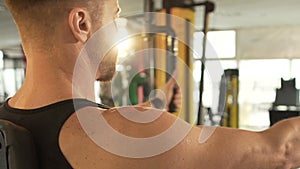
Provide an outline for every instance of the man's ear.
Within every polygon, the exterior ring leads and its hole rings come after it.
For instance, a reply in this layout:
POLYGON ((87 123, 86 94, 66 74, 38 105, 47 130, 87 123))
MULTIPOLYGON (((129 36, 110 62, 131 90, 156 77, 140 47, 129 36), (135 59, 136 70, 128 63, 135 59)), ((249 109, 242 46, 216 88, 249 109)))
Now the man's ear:
POLYGON ((69 14, 69 18, 68 23, 69 21, 69 26, 73 34, 74 38, 81 42, 86 42, 91 34, 91 21, 88 13, 86 10, 79 8, 73 8, 69 14))

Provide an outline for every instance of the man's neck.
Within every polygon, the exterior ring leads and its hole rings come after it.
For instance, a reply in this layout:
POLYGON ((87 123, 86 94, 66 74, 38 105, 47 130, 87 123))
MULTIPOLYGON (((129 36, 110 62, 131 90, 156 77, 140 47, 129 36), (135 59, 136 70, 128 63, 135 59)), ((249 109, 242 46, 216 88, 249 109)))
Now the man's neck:
POLYGON ((53 80, 49 79, 48 83, 43 82, 39 83, 39 81, 33 82, 31 82, 25 81, 24 84, 18 92, 11 98, 9 102, 10 106, 17 108, 24 109, 32 109, 41 107, 60 101, 72 98, 72 85, 68 84, 68 83, 57 79, 55 83, 53 83, 53 80))
POLYGON ((79 66, 79 70, 80 76, 76 75, 77 70, 74 73, 74 70, 78 56, 82 47, 82 44, 73 44, 69 45, 57 45, 59 48, 41 50, 26 50, 27 58, 26 78, 20 90, 16 94, 15 96, 10 99, 9 104, 13 107, 25 109, 29 109, 41 107, 49 104, 68 99, 75 98, 86 98, 92 100, 94 95, 94 78, 91 74, 89 66, 85 64, 79 66))
POLYGON ((17 108, 26 109, 30 109, 37 108, 57 102, 63 100, 72 98, 72 74, 66 67, 64 71, 57 65, 54 64, 50 61, 46 59, 44 60, 40 59, 35 61, 29 60, 27 65, 26 76, 24 83, 19 91, 11 98, 9 102, 10 106, 17 108))

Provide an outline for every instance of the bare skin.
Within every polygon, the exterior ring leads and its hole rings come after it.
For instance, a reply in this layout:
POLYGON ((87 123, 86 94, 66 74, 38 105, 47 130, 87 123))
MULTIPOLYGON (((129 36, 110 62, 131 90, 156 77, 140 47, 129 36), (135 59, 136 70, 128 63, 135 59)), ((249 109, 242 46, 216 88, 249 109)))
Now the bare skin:
MULTIPOLYGON (((213 135, 204 144, 199 144, 198 139, 203 127, 193 127, 187 136, 174 148, 162 154, 153 157, 138 159, 121 157, 110 153, 95 144, 81 128, 75 113, 65 123, 59 137, 60 146, 63 153, 72 166, 79 169, 83 168, 126 169, 139 169, 155 169, 177 168, 184 169, 213 169, 217 168, 228 169, 236 168, 241 169, 287 169, 300 167, 300 118, 296 118, 284 121, 265 131, 258 133, 226 128, 217 128, 213 135)), ((74 65, 79 54, 84 45, 91 36, 99 28, 99 23, 95 23, 91 21, 92 15, 84 7, 75 7, 68 13, 68 17, 63 19, 57 24, 56 33, 52 35, 56 41, 50 42, 51 52, 45 48, 41 47, 36 40, 30 40, 26 32, 20 29, 20 32, 28 62, 27 66, 26 79, 23 86, 9 102, 10 106, 17 108, 26 109, 36 108, 67 99, 72 98, 72 80, 74 65), (37 46, 35 49, 31 46, 37 46)), ((153 122, 146 125, 135 123, 125 119, 115 111, 111 110, 96 110, 103 115, 108 123, 115 129, 124 135, 141 138, 154 136, 168 129, 174 122, 177 118, 166 112, 159 118, 153 122)), ((118 3, 114 0, 106 0, 104 6, 102 20, 104 25, 112 21, 118 14, 118 3)), ((108 72, 100 69, 98 75, 97 79, 102 79, 107 76, 108 72)), ((34 37, 40 38, 38 42, 45 37, 34 37)), ((105 63, 110 64, 113 59, 105 63)), ((88 110, 94 108, 85 108, 88 110)), ((22 25, 21 21, 18 26, 22 25)))
MULTIPOLYGON (((81 128, 75 115, 66 122, 64 128, 61 133, 60 141, 62 150, 74 168, 103 168, 116 169, 121 168, 136 169, 141 168, 150 169, 157 168, 162 169, 171 168, 202 169, 200 168, 211 169, 219 168, 230 169, 234 168, 245 169, 251 169, 255 168, 264 169, 277 169, 293 168, 299 164, 299 141, 295 140, 295 148, 288 151, 285 147, 285 141, 289 142, 285 134, 281 133, 286 139, 279 138, 279 131, 283 128, 290 131, 289 135, 293 135, 293 129, 289 129, 288 124, 293 121, 286 121, 265 132, 257 133, 226 128, 218 128, 209 140, 203 144, 199 144, 198 139, 203 127, 194 127, 190 132, 185 139, 181 141, 178 145, 169 151, 154 157, 137 159, 120 157, 104 150, 91 141, 81 128)), ((160 118, 147 126, 131 122, 125 119, 118 114, 112 111, 104 111, 103 115, 112 127, 121 133, 131 137, 144 138, 154 136, 166 130, 177 118, 167 113, 160 118)), ((296 131, 294 135, 298 134, 296 131)))

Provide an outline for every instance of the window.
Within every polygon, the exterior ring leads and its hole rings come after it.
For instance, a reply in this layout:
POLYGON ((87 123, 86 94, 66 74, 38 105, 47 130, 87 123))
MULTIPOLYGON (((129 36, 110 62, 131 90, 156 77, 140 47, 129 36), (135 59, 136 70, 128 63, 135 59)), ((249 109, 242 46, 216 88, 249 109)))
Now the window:
POLYGON ((291 78, 296 78, 296 88, 299 89, 300 89, 300 59, 294 59, 296 60, 292 60, 291 63, 291 78))
POLYGON ((290 61, 286 59, 270 59, 266 60, 246 60, 240 61, 240 79, 239 77, 240 84, 239 97, 240 127, 244 129, 253 130, 261 130, 265 129, 269 127, 269 110, 275 100, 276 92, 276 88, 280 88, 280 82, 281 78, 288 79, 290 78, 290 61))
POLYGON ((3 51, 0 50, 0 69, 3 69, 3 60, 4 54, 3 56, 3 51))
MULTIPOLYGON (((235 60, 208 60, 205 65, 206 65, 204 80, 203 104, 204 107, 208 107, 212 108, 213 113, 217 113, 218 108, 219 104, 219 94, 221 77, 223 74, 225 69, 233 69, 237 68, 237 61, 235 60)), ((199 61, 195 61, 194 64, 194 70, 193 74, 195 83, 194 92, 194 104, 196 108, 194 114, 195 112, 195 119, 198 110, 197 108, 199 104, 199 86, 201 75, 201 62, 199 61)))
MULTIPOLYGON (((207 39, 207 43, 206 56, 208 59, 227 58, 234 58, 236 55, 236 32, 231 30, 229 31, 212 31, 208 32, 207 39)), ((203 32, 196 32, 194 35, 194 48, 196 53, 194 57, 198 59, 202 57, 203 41, 203 36, 204 36, 203 32)))

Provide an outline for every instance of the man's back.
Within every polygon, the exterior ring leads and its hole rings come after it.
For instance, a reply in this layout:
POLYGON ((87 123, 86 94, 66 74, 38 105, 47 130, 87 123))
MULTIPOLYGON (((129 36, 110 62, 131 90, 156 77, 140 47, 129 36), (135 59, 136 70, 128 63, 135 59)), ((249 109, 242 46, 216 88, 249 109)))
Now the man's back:
POLYGON ((58 102, 45 106, 37 108, 31 109, 19 109, 9 106, 9 98, 4 104, 0 106, 0 119, 4 119, 23 127, 29 131, 32 137, 36 151, 38 162, 38 168, 43 169, 65 169, 72 168, 63 155, 60 150, 58 142, 58 139, 61 128, 66 120, 75 112, 74 104, 76 104, 78 109, 85 107, 90 106, 98 107, 98 104, 92 102, 84 99, 70 99, 58 102))

